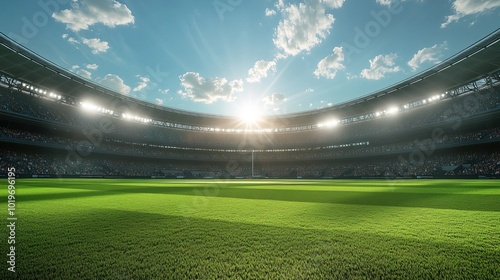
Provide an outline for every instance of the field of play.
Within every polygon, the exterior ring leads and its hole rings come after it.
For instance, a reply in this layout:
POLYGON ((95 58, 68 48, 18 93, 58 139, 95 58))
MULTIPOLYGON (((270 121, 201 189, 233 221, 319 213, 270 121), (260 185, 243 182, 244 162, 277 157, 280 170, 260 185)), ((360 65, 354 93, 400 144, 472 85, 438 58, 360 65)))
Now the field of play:
POLYGON ((496 180, 141 180, 95 179, 17 179, 16 184, 16 274, 8 271, 7 182, 0 198, 0 207, 3 218, 1 247, 2 263, 0 279, 132 279, 384 279, 500 279, 500 182, 496 180))

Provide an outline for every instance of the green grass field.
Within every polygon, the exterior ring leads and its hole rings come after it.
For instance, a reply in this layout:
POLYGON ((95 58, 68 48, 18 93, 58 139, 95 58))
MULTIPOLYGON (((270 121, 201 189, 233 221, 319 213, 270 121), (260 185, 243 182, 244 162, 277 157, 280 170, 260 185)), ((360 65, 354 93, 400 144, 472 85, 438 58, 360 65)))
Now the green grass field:
POLYGON ((342 279, 500 279, 500 182, 492 180, 410 180, 402 181, 378 180, 172 180, 30 179, 17 179, 16 187, 16 274, 7 271, 7 186, 2 193, 0 205, 4 218, 1 244, 2 266, 0 278, 15 277, 24 279, 342 279))

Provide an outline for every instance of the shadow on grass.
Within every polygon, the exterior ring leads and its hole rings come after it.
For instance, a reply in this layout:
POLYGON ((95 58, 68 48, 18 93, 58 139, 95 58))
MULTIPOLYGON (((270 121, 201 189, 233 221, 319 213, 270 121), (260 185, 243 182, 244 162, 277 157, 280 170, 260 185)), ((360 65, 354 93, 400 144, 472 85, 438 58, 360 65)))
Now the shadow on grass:
POLYGON ((386 187, 399 192, 424 192, 428 191, 449 193, 480 190, 485 189, 498 189, 498 181, 494 180, 458 180, 454 179, 438 180, 397 180, 389 179, 383 180, 379 179, 333 180, 300 180, 296 179, 284 180, 245 180, 223 179, 193 179, 189 180, 169 179, 164 180, 160 179, 75 179, 68 178, 64 179, 20 179, 24 187, 29 188, 43 187, 81 189, 86 190, 95 190, 97 191, 105 189, 109 190, 118 189, 129 186, 159 187, 163 188, 168 187, 191 187, 214 186, 222 188, 246 188, 272 186, 270 187, 283 186, 293 187, 298 186, 314 187, 318 186, 335 188, 340 186, 355 189, 357 188, 386 187))
POLYGON ((20 279, 216 279, 226 278, 261 279, 313 279, 358 278, 379 279, 383 278, 430 279, 442 278, 453 279, 498 279, 500 271, 497 265, 500 254, 497 250, 469 247, 463 245, 414 240, 378 235, 365 232, 330 231, 290 228, 191 218, 187 219, 175 216, 108 209, 93 209, 81 214, 66 216, 59 213, 42 213, 37 217, 25 217, 24 223, 18 229, 19 238, 17 270, 20 279))
POLYGON ((203 196, 247 199, 323 203, 381 206, 414 207, 479 211, 500 211, 500 196, 492 194, 454 194, 432 193, 377 192, 341 191, 332 189, 328 191, 310 190, 273 189, 223 188, 210 185, 206 187, 130 187, 126 188, 115 186, 111 188, 101 187, 99 191, 40 194, 24 194, 20 190, 18 201, 22 202, 46 200, 64 199, 126 194, 143 194, 176 195, 203 196))

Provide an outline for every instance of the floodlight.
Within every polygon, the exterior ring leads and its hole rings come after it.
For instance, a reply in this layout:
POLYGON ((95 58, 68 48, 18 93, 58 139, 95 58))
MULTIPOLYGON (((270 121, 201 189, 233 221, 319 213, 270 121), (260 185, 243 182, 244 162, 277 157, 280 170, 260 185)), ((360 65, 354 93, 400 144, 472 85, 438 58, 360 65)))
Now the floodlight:
MULTIPOLYGON (((152 119, 141 117, 136 115, 132 115, 127 113, 123 113, 122 116, 123 119, 130 120, 134 120, 141 123, 148 123, 152 122, 152 119)), ((109 114, 113 114, 113 111, 109 111, 109 114)))
POLYGON ((338 125, 338 120, 331 120, 327 122, 326 125, 328 127, 333 127, 338 125))
MULTIPOLYGON (((81 106, 84 110, 91 111, 95 111, 96 106, 94 104, 86 102, 80 102, 81 106)), ((51 93, 50 93, 51 95, 53 94, 51 93)))
POLYGON ((387 110, 387 114, 395 114, 399 112, 399 108, 397 107, 392 107, 387 110))
POLYGON ((339 121, 335 119, 333 119, 322 123, 318 123, 317 126, 319 128, 329 128, 337 126, 339 123, 339 121))

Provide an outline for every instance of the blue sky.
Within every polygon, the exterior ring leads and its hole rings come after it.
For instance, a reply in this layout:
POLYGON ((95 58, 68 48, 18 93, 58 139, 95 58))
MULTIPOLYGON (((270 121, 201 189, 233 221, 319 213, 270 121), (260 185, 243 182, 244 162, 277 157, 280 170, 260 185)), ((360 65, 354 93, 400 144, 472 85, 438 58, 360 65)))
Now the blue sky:
POLYGON ((3 6, 0 12, 0 31, 47 59, 85 78, 114 89, 123 94, 163 106, 196 112, 220 115, 238 115, 249 112, 262 115, 287 114, 324 108, 366 95, 414 75, 455 54, 500 27, 500 0, 307 0, 297 1, 275 0, 152 0, 146 1, 112 0, 17 0, 3 6))

